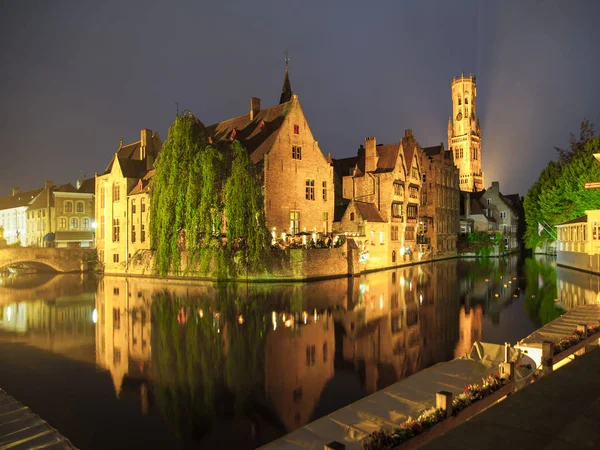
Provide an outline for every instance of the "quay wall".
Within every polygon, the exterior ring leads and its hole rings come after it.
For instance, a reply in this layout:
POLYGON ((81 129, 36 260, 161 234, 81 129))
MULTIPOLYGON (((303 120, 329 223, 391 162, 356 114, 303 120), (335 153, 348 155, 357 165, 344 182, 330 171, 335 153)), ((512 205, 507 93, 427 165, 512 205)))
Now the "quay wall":
POLYGON ((557 257, 556 261, 558 265, 569 267, 589 272, 600 273, 600 254, 596 254, 590 255, 586 253, 573 252, 569 251, 559 250, 557 253, 557 257))

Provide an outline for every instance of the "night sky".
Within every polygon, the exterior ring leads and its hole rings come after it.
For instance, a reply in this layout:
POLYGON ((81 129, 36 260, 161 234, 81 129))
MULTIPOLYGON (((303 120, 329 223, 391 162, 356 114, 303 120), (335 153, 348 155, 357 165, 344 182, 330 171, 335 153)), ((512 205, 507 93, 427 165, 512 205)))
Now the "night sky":
POLYGON ((409 127, 423 147, 447 142, 447 117, 451 114, 450 83, 453 75, 474 73, 477 77, 478 110, 482 128, 482 157, 486 186, 499 179, 503 193, 525 193, 547 162, 556 156, 553 147, 566 145, 570 131, 578 131, 580 122, 586 117, 600 129, 600 25, 600 1, 445 1, 242 1, 104 2, 3 0, 0 9, 0 196, 9 195, 12 185, 25 190, 43 186, 44 179, 61 184, 103 171, 123 137, 125 143, 138 140, 141 127, 158 131, 164 140, 178 108, 191 110, 206 125, 247 113, 251 96, 260 97, 264 107, 278 103, 284 72, 284 49, 289 49, 291 83, 323 152, 339 158, 355 155, 365 136, 376 136, 378 143, 397 142, 409 127))

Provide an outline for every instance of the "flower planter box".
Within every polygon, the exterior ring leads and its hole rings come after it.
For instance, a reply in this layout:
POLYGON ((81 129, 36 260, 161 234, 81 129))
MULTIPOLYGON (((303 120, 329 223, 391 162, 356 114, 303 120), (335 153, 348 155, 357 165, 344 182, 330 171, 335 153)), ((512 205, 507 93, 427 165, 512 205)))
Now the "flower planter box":
POLYGON ((509 382, 496 391, 477 401, 472 404, 455 415, 443 420, 432 427, 413 437, 398 446, 394 447, 394 450, 399 450, 416 449, 444 434, 463 423, 467 420, 481 412, 510 394, 514 391, 514 382, 509 382))
POLYGON ((600 339, 600 333, 596 332, 588 336, 578 343, 571 346, 561 352, 554 355, 552 359, 552 363, 555 364, 561 361, 575 353, 584 348, 588 345, 600 339))

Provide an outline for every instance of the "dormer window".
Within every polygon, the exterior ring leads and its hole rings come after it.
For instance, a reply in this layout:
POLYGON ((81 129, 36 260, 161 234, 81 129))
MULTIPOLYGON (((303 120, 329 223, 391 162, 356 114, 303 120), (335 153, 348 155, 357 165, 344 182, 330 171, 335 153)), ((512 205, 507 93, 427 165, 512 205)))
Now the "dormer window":
POLYGON ((459 95, 458 100, 458 106, 461 106, 462 102, 461 103, 461 98, 459 95))
POLYGON ((298 135, 299 133, 299 125, 294 125, 294 134, 298 135))

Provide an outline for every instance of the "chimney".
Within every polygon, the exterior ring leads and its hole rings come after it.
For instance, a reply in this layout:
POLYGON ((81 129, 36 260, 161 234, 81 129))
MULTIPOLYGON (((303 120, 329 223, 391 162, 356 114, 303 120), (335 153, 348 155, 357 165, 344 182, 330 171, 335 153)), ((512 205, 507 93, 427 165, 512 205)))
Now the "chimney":
POLYGON ((12 196, 16 196, 19 192, 19 188, 17 187, 13 187, 12 190, 12 196))
POLYGON ((140 146, 140 150, 139 159, 143 161, 145 159, 148 152, 148 145, 150 145, 150 153, 152 153, 152 130, 148 129, 141 129, 140 146))
POLYGON ((365 172, 374 172, 377 168, 378 159, 377 155, 376 144, 376 137, 365 137, 365 172))
POLYGON ((499 182, 497 181, 493 181, 492 184, 491 189, 496 191, 499 192, 499 182))
POLYGON ((405 129, 405 137, 411 137, 413 136, 412 131, 412 129, 405 129))
POLYGON ((49 189, 54 186, 54 183, 51 181, 45 181, 44 189, 45 187, 45 189, 49 189))
POLYGON ((260 99, 255 97, 251 97, 250 100, 250 121, 254 120, 254 119, 260 110, 260 99))
POLYGON ((468 219, 470 215, 470 193, 468 192, 466 192, 465 199, 465 218, 467 218, 468 219))

